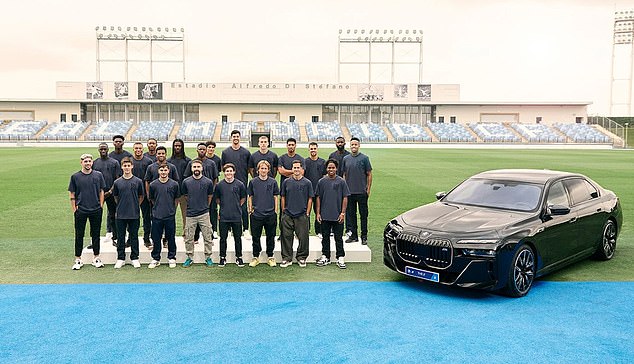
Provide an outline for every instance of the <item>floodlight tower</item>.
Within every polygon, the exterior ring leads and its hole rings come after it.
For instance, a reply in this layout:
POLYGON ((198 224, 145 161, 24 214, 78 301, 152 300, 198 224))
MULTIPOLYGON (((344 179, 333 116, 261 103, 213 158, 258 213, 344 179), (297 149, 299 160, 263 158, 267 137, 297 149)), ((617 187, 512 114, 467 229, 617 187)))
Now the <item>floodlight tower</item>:
POLYGON ((117 69, 115 79, 127 81, 132 80, 154 81, 158 69, 176 65, 162 77, 177 76, 173 79, 162 79, 157 81, 185 81, 185 37, 184 28, 166 27, 147 27, 95 26, 95 32, 97 44, 96 49, 96 73, 97 81, 101 81, 103 68, 107 66, 113 66, 117 69))
POLYGON ((615 12, 612 54, 611 77, 610 112, 611 116, 616 116, 624 114, 628 116, 632 115, 632 96, 634 64, 634 11, 631 10, 627 11, 619 11, 615 12))
MULTIPOLYGON (((342 66, 367 68, 367 83, 371 84, 377 81, 373 71, 380 67, 387 67, 389 71, 389 83, 402 82, 422 82, 423 66, 423 31, 414 29, 384 30, 373 29, 339 29, 337 55, 338 59, 337 80, 341 84, 342 66), (414 73, 418 74, 415 80, 411 76, 406 79, 398 79, 397 72, 401 69, 407 68, 416 65, 414 73)), ((385 83, 388 79, 379 80, 379 83, 385 83)))

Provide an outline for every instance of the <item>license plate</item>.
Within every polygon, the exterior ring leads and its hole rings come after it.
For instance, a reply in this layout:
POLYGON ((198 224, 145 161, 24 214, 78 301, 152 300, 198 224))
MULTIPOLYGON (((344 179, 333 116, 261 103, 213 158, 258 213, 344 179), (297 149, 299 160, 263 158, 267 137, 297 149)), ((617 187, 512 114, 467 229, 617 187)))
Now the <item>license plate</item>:
POLYGON ((405 273, 406 275, 421 279, 430 281, 435 282, 439 282, 439 273, 427 271, 407 266, 405 268, 405 273))

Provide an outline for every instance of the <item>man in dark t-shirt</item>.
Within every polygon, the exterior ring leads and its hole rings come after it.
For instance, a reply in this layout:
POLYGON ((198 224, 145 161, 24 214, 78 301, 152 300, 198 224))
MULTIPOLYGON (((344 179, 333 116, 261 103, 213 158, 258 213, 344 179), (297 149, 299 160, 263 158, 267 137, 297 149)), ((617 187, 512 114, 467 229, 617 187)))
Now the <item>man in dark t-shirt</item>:
POLYGON ((100 157, 93 162, 93 169, 102 173, 106 184, 104 195, 105 203, 107 207, 107 217, 106 226, 107 232, 111 234, 111 237, 113 246, 117 246, 116 241, 118 235, 117 233, 115 219, 116 203, 112 195, 111 191, 114 181, 121 176, 121 170, 119 162, 116 159, 109 157, 108 152, 109 149, 107 143, 100 143, 98 149, 100 157))
POLYGON ((156 139, 154 138, 149 138, 146 143, 148 151, 144 153, 144 157, 145 156, 149 158, 154 162, 155 162, 157 158, 156 155, 157 146, 158 144, 156 139))
POLYGON ((348 198, 350 192, 344 179, 336 174, 338 167, 337 160, 330 159, 326 162, 327 176, 319 180, 316 191, 317 219, 321 222, 322 234, 322 255, 316 262, 317 266, 325 266, 330 264, 331 253, 330 246, 330 234, 333 233, 334 237, 336 250, 337 266, 342 269, 346 268, 344 257, 345 257, 343 238, 343 230, 348 198))
POLYGON ((343 136, 338 136, 335 140, 336 150, 329 155, 329 159, 333 159, 337 161, 339 168, 336 175, 343 177, 343 170, 341 169, 341 165, 344 157, 350 153, 345 147, 346 142, 343 136))
POLYGON ((109 157, 115 159, 121 164, 122 159, 125 157, 132 157, 131 153, 123 149, 123 147, 125 139, 123 135, 116 135, 112 138, 114 149, 113 151, 109 153, 109 157))
POLYGON ((91 154, 82 154, 80 158, 82 169, 71 176, 68 189, 70 198, 71 206, 74 216, 75 240, 74 244, 75 256, 75 262, 71 269, 76 270, 82 269, 83 264, 81 257, 83 246, 83 240, 87 221, 90 221, 90 231, 93 253, 94 253, 93 266, 100 268, 104 266, 99 256, 100 252, 100 233, 102 218, 102 208, 104 201, 105 180, 101 172, 93 170, 93 159, 91 154))
POLYGON ((228 231, 232 229, 235 245, 236 264, 240 267, 244 266, 242 255, 242 243, 241 239, 242 233, 242 207, 246 200, 246 189, 244 184, 235 177, 235 166, 231 163, 223 164, 224 179, 217 184, 214 193, 214 197, 219 207, 220 258, 218 266, 223 268, 226 264, 226 256, 228 231))
MULTIPOLYGON (((318 157, 318 144, 315 142, 309 142, 309 157, 304 160, 304 177, 310 180, 313 186, 313 190, 316 190, 318 181, 326 174, 325 159, 318 157)), ((313 210, 315 213, 314 225, 315 233, 318 237, 321 237, 321 227, 316 215, 317 214, 315 197, 313 197, 313 210)))
POLYGON ((266 247, 267 261, 268 265, 272 267, 276 266, 276 262, 274 256, 275 238, 277 223, 277 214, 279 194, 279 189, 276 180, 269 175, 270 163, 266 160, 261 160, 257 165, 258 176, 252 179, 249 183, 247 188, 248 200, 248 208, 251 219, 251 230, 253 250, 253 259, 248 266, 255 267, 260 263, 259 257, 262 250, 260 240, 263 227, 266 235, 266 247))
POLYGON ((302 168, 304 167, 304 158, 300 155, 296 153, 296 145, 297 143, 295 138, 288 138, 286 142, 287 149, 287 153, 280 156, 278 160, 278 172, 280 175, 280 186, 286 178, 288 178, 293 175, 292 169, 293 161, 300 160, 302 168))
POLYGON ((345 242, 350 243, 358 241, 357 217, 357 205, 359 210, 361 225, 361 243, 367 246, 368 220, 368 203, 372 182, 372 167, 369 158, 364 154, 359 152, 360 146, 360 140, 353 136, 350 143, 351 154, 344 157, 341 168, 344 173, 344 178, 348 185, 351 194, 348 200, 348 204, 346 220, 350 222, 351 235, 345 242))
MULTIPOLYGON (((235 169, 235 178, 243 183, 246 189, 248 178, 249 161, 251 157, 251 155, 248 150, 240 145, 240 139, 241 135, 239 130, 233 130, 231 133, 231 145, 222 152, 221 162, 223 166, 229 163, 233 164, 235 169)), ((249 226, 248 213, 247 215, 246 204, 242 205, 242 218, 243 230, 247 231, 249 226)))
POLYGON ((176 245, 175 240, 176 224, 175 220, 176 208, 180 194, 180 190, 178 182, 168 177, 170 169, 167 164, 163 164, 158 167, 159 178, 150 183, 148 192, 150 201, 152 205, 152 239, 155 243, 152 250, 152 261, 147 267, 151 269, 158 267, 160 263, 162 245, 157 243, 164 232, 167 241, 168 253, 168 262, 170 268, 176 268, 176 245))
POLYGON ((293 245, 293 234, 296 234, 299 242, 296 254, 297 263, 301 267, 306 267, 306 259, 309 253, 309 217, 314 193, 311 182, 306 178, 302 176, 302 163, 298 160, 294 160, 292 167, 292 176, 284 180, 280 188, 282 212, 281 225, 282 236, 281 240, 282 244, 282 260, 280 267, 284 268, 292 265, 293 245))
POLYGON ((114 182, 112 192, 117 203, 116 218, 117 229, 118 233, 117 258, 114 268, 119 269, 125 265, 125 254, 126 242, 125 235, 127 230, 129 234, 129 245, 131 249, 130 259, 134 268, 140 268, 139 255, 139 245, 138 234, 140 217, 139 206, 142 202, 144 198, 144 194, 143 181, 132 174, 133 168, 132 158, 128 157, 124 157, 121 162, 121 167, 124 174, 114 182))
MULTIPOLYGON (((217 176, 219 176, 222 168, 220 156, 219 158, 215 153, 216 143, 213 141, 208 141, 205 143, 207 147, 207 151, 206 158, 212 160, 216 164, 217 172, 217 176)), ((214 233, 214 239, 218 238, 217 234, 218 228, 218 214, 216 201, 213 197, 210 207, 210 218, 212 226, 214 233)))
MULTIPOLYGON (((154 162, 143 154, 143 144, 137 141, 133 146, 133 154, 132 161, 133 165, 132 174, 140 179, 144 181, 148 167, 154 162)), ((151 230, 151 207, 148 199, 145 197, 141 204, 141 212, 143 219, 143 230, 144 234, 143 236, 144 244, 148 249, 151 248, 151 242, 150 238, 151 230)), ((145 183, 143 183, 144 196, 148 196, 147 195, 145 183)))
POLYGON ((273 178, 275 178, 277 174, 278 162, 278 157, 276 153, 268 149, 269 147, 269 137, 264 135, 259 137, 258 141, 259 149, 251 154, 251 157, 249 163, 249 172, 254 179, 258 174, 257 165, 261 160, 265 160, 270 164, 269 175, 273 178))
MULTIPOLYGON (((191 160, 191 158, 187 157, 185 151, 184 141, 178 138, 173 141, 172 146, 172 155, 167 161, 175 166, 178 172, 178 176, 176 180, 181 188, 182 182, 184 179, 185 172, 189 163, 191 160)), ((181 212, 182 224, 183 228, 185 226, 186 212, 186 200, 184 196, 181 196, 179 200, 179 204, 181 212)), ((183 237, 185 236, 183 231, 183 237)))

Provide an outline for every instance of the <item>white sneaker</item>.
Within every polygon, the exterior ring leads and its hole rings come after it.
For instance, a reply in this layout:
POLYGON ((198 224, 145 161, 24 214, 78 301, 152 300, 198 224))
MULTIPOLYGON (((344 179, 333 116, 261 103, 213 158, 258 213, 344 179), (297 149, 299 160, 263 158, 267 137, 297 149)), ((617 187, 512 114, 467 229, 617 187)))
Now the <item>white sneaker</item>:
POLYGON ((321 233, 319 233, 316 235, 321 241, 323 238, 321 233))
POLYGON ((92 264, 95 268, 103 268, 104 266, 104 265, 99 257, 97 257, 93 259, 92 264))
POLYGON ((300 260, 298 260, 298 265, 301 267, 305 267, 307 266, 306 261, 307 260, 302 259, 300 260))
POLYGON ((83 261, 82 263, 81 259, 75 259, 75 262, 73 266, 72 265, 72 270, 80 270, 83 265, 83 261))
POLYGON ((152 260, 150 264, 148 266, 149 269, 153 269, 159 266, 160 266, 160 262, 156 260, 152 260))
POLYGON ((123 260, 117 260, 114 266, 114 269, 118 269, 122 268, 125 264, 125 261, 123 260))
POLYGON ((219 239, 219 236, 216 231, 213 231, 212 238, 215 239, 219 239))
POLYGON ((169 268, 175 268, 176 266, 176 260, 174 259, 169 259, 168 264, 169 262, 169 268))
POLYGON ((285 268, 290 266, 292 265, 292 261, 282 261, 280 265, 281 268, 285 268))
POLYGON ((344 257, 339 257, 337 260, 337 266, 341 269, 346 269, 346 265, 344 259, 344 257))
MULTIPOLYGON (((352 235, 352 231, 347 231, 345 235, 348 237, 351 237, 352 235)), ((333 234, 334 236, 334 233, 333 234)))
POLYGON ((132 260, 132 264, 134 268, 140 268, 141 266, 141 264, 139 260, 137 258, 136 260, 132 260))

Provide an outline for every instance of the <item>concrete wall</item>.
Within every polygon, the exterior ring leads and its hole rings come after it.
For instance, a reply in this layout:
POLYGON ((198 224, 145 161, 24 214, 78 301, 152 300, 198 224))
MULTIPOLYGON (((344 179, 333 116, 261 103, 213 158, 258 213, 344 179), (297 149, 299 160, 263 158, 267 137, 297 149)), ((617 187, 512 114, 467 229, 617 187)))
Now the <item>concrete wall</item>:
POLYGON ((281 104, 277 105, 273 104, 201 104, 199 108, 200 121, 221 121, 223 115, 227 115, 229 121, 238 121, 243 120, 244 113, 275 113, 279 114, 279 121, 289 121, 289 116, 295 116, 296 121, 306 122, 311 121, 312 116, 316 115, 321 119, 322 109, 321 105, 285 105, 281 104))
POLYGON ((439 116, 443 116, 446 123, 450 122, 450 116, 456 116, 456 122, 461 123, 484 121, 487 115, 491 115, 502 114, 517 114, 517 121, 523 123, 536 123, 536 117, 542 117, 541 123, 549 125, 559 122, 575 122, 577 117, 583 117, 583 122, 586 122, 587 114, 587 105, 566 105, 561 105, 438 105, 436 112, 436 120, 439 116))
POLYGON ((4 112, 8 112, 7 115, 14 111, 29 111, 33 112, 34 120, 45 120, 49 122, 60 122, 60 114, 65 113, 67 122, 71 122, 71 114, 76 114, 79 121, 80 117, 80 104, 75 102, 54 102, 40 101, 36 102, 20 101, 0 101, 0 115, 4 112))

